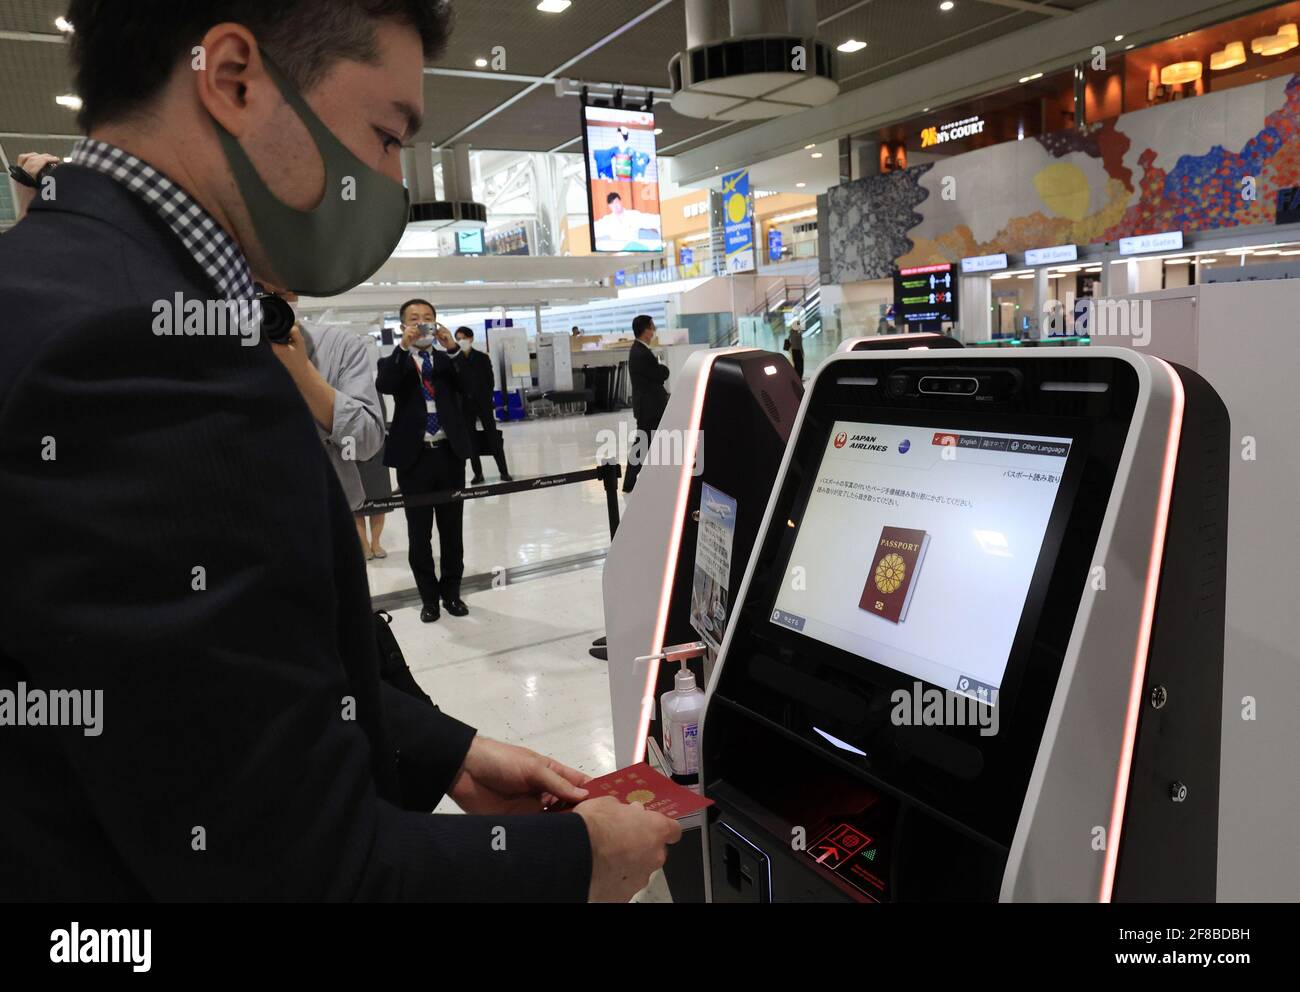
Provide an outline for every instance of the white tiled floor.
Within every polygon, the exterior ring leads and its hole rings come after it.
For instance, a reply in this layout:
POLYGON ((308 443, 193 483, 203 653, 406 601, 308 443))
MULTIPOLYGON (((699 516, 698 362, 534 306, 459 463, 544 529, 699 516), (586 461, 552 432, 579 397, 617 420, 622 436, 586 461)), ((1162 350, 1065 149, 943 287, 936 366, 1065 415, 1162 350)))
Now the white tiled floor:
POLYGON ((440 707, 489 736, 546 753, 591 775, 603 774, 615 769, 606 663, 587 654, 593 639, 604 633, 600 568, 594 567, 481 592, 466 598, 472 614, 462 619, 445 615, 436 624, 421 624, 416 607, 395 611, 393 628, 416 679, 440 707))

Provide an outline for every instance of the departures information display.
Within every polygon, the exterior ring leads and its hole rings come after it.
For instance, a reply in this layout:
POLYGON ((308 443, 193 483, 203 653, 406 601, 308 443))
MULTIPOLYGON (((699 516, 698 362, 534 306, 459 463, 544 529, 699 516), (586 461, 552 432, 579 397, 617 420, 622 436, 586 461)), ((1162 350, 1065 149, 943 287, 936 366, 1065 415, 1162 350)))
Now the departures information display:
POLYGON ((930 683, 992 703, 1001 684, 1070 451, 1071 439, 839 421, 834 426, 801 522, 770 622, 930 683))
POLYGON ((895 322, 916 325, 955 323, 958 318, 958 272, 952 263, 944 263, 896 270, 894 292, 895 322))

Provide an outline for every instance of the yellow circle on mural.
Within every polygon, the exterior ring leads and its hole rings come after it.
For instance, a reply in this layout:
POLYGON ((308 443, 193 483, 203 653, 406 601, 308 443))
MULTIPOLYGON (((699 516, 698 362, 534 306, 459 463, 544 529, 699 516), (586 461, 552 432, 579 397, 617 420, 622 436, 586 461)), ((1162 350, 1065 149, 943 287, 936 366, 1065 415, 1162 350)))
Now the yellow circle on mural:
POLYGON ((742 222, 747 217, 747 204, 746 197, 738 193, 733 193, 727 200, 726 208, 729 219, 734 223, 742 222))

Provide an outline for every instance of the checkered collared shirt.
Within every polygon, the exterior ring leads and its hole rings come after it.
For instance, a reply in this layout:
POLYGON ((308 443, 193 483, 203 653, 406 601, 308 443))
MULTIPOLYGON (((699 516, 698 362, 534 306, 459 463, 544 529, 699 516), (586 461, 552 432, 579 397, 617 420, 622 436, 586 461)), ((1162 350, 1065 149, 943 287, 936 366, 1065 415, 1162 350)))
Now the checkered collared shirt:
MULTIPOLYGON (((71 158, 72 163, 106 174, 123 185, 150 205, 175 233, 195 260, 208 274, 226 300, 252 300, 256 295, 250 270, 245 255, 235 242, 205 209, 173 181, 140 159, 112 145, 89 139, 82 139, 76 145, 71 158)), ((254 313, 254 320, 260 323, 260 313, 254 313)))

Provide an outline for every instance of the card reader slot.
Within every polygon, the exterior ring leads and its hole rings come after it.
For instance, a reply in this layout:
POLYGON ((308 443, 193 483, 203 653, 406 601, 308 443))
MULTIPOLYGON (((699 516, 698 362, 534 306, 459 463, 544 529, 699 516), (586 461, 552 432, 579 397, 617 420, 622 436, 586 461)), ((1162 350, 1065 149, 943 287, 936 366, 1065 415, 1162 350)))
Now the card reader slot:
POLYGON ((781 694, 829 715, 848 725, 859 726, 865 723, 868 715, 868 707, 866 701, 835 686, 797 671, 765 655, 755 654, 749 661, 749 673, 756 681, 781 694))
POLYGON ((972 781, 980 775, 984 766, 984 758, 980 750, 931 727, 921 726, 900 726, 895 729, 895 740, 913 756, 933 766, 940 768, 965 781, 972 781))

